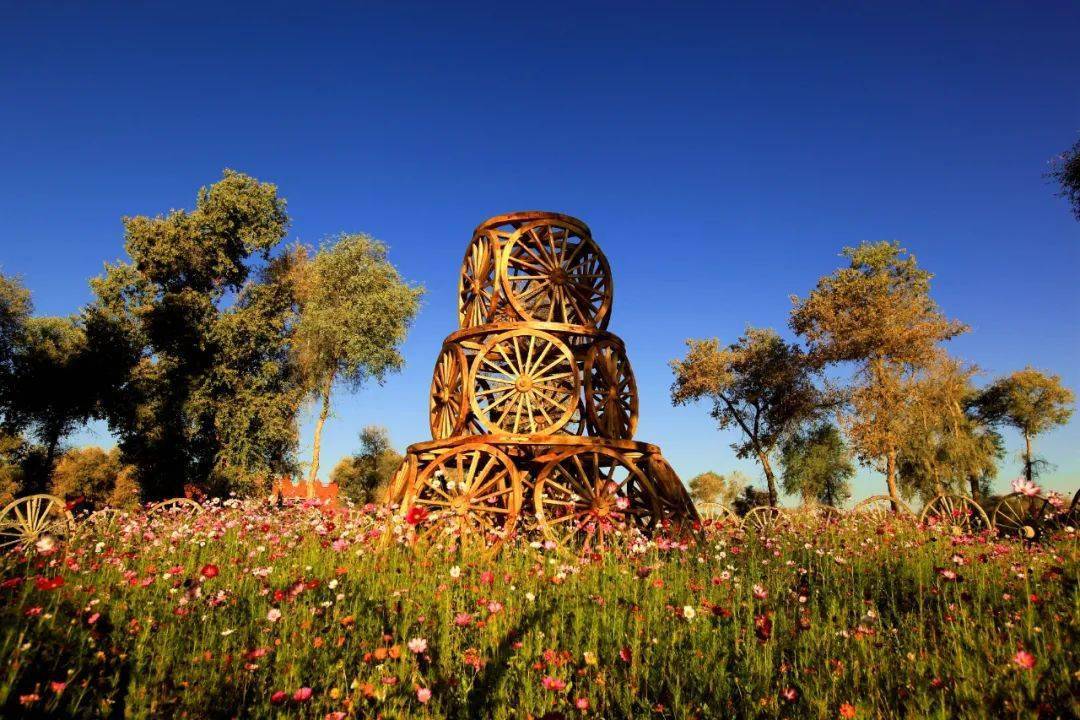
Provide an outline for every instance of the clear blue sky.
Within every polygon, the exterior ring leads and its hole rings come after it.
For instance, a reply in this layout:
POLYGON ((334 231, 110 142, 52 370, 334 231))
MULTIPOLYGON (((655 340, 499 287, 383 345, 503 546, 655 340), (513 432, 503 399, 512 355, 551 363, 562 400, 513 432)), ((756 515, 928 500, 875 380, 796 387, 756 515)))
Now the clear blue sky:
MULTIPOLYGON (((252 4, 31 3, 2 1, 0 7, 0 267, 23 277, 41 314, 71 314, 91 298, 86 280, 123 253, 120 217, 192 206, 195 192, 230 167, 278 184, 294 219, 293 236, 309 242, 339 231, 366 231, 386 241, 403 274, 428 288, 425 305, 405 348, 408 368, 387 383, 339 399, 326 435, 324 469, 355 448, 357 431, 367 423, 387 425, 398 447, 427 438, 426 401, 431 369, 442 338, 456 328, 456 277, 471 228, 489 215, 532 207, 566 212, 586 220, 611 261, 617 287, 611 329, 626 339, 642 393, 639 438, 659 443, 685 479, 705 469, 759 474, 754 464, 737 461, 703 408, 671 408, 669 363, 690 336, 734 340, 747 323, 785 328, 791 293, 801 294, 839 264, 839 248, 867 239, 898 239, 937 275, 933 292, 945 310, 973 327, 951 350, 985 369, 984 379, 1030 364, 1061 373, 1072 388, 1080 389, 1079 225, 1044 177, 1048 160, 1080 138, 1080 7, 1074 3, 943 3, 889 9, 878 3, 837 4, 829 11, 767 4, 544 4, 531 13, 504 2, 458 10, 445 3, 252 4)), ((1080 487, 1080 419, 1038 440, 1037 449, 1059 466, 1047 484, 1063 491, 1080 487)), ((1011 435, 999 487, 1020 473, 1018 438, 1011 435)), ((881 491, 881 476, 863 471, 856 484, 857 497, 881 491)), ((77 439, 110 442, 99 430, 77 439)))

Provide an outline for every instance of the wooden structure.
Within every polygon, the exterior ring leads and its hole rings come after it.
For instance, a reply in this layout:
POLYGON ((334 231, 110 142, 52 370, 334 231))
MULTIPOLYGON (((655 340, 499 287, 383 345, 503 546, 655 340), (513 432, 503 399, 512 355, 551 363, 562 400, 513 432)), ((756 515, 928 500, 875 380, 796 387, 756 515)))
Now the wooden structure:
POLYGON ((647 531, 665 523, 697 520, 697 513, 683 485, 656 446, 634 440, 638 414, 638 396, 633 372, 622 339, 606 330, 612 309, 613 285, 609 264, 584 222, 562 214, 530 211, 492 217, 477 227, 466 250, 459 280, 458 311, 460 328, 446 338, 435 364, 428 407, 432 440, 410 446, 386 497, 414 527, 417 538, 472 537, 495 543, 522 529, 531 529, 559 543, 602 543, 607 536, 632 527, 647 531))

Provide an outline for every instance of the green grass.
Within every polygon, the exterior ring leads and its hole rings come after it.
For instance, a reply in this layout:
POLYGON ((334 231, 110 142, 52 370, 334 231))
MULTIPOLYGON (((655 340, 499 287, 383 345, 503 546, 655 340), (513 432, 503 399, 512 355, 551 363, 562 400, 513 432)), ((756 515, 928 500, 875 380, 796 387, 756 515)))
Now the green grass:
POLYGON ((718 531, 685 546, 629 541, 586 562, 519 541, 494 558, 396 546, 379 553, 374 516, 324 518, 312 509, 275 510, 249 505, 209 511, 190 523, 136 516, 122 532, 83 531, 65 554, 29 562, 5 561, 0 604, 0 715, 80 717, 323 717, 333 712, 355 717, 542 718, 841 717, 842 709, 860 718, 1069 717, 1078 713, 1080 603, 1076 539, 1061 536, 1037 547, 973 537, 943 537, 908 526, 878 526, 848 518, 839 528, 802 527, 769 541, 718 531), (413 637, 427 640, 427 650, 417 655, 406 646, 413 637), (39 579, 63 577, 63 586, 42 590, 39 579), (1031 669, 1016 662, 1021 649, 1035 658, 1031 669), (310 699, 292 699, 300 688, 312 688, 310 699), (208 563, 220 570, 213 578, 200 574, 208 563), (416 689, 430 689, 430 701, 421 704, 416 689))

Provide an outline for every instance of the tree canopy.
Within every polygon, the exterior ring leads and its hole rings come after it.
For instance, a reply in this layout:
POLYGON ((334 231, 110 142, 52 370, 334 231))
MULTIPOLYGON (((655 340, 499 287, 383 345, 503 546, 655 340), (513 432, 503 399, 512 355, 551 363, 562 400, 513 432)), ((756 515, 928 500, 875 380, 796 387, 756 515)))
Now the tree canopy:
POLYGON ((1050 172, 1050 177, 1058 183, 1060 189, 1059 194, 1067 199, 1077 220, 1080 221, 1080 139, 1075 144, 1055 161, 1050 172))
POLYGON ((712 471, 706 471, 695 476, 688 482, 691 499, 696 503, 719 503, 729 507, 739 495, 747 483, 745 476, 736 471, 729 476, 725 476, 712 471))
POLYGON ((786 438, 781 447, 780 454, 783 488, 786 493, 799 495, 805 503, 818 503, 830 506, 839 506, 851 495, 850 482, 855 473, 855 468, 850 459, 848 450, 837 427, 830 423, 819 423, 808 427, 786 438))
POLYGON ((402 460, 402 456, 392 449, 388 431, 383 426, 369 425, 360 432, 360 451, 344 458, 335 466, 330 478, 332 482, 338 485, 339 493, 359 503, 375 502, 380 500, 402 460))

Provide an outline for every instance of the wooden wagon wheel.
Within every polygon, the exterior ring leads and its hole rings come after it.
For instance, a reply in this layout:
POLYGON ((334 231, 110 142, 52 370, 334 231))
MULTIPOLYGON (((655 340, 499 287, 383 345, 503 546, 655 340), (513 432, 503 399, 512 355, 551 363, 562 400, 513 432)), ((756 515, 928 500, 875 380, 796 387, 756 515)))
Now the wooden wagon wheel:
POLYGON ((130 516, 128 512, 115 508, 106 507, 93 512, 87 517, 85 522, 78 526, 77 530, 80 531, 85 527, 89 532, 110 534, 116 531, 130 516))
POLYGON ((636 428, 638 416, 638 398, 635 378, 628 359, 622 347, 611 339, 603 339, 592 345, 587 355, 584 368, 585 402, 590 426, 595 434, 614 439, 628 439, 632 437, 636 428))
POLYGON ((1048 518, 1046 513, 1050 508, 1049 499, 1039 496, 1028 496, 1022 493, 1011 493, 997 502, 992 513, 991 522, 1000 535, 1026 540, 1033 540, 1041 536, 1048 518))
POLYGON ((417 471, 417 459, 415 453, 407 452, 387 487, 385 498, 385 502, 389 504, 399 504, 404 501, 406 493, 412 485, 417 471))
POLYGON ((445 345, 437 360, 433 374, 429 398, 429 422, 433 439, 445 439, 461 432, 464 427, 468 410, 465 389, 465 377, 467 373, 467 362, 464 351, 458 345, 445 345))
POLYGON ((737 515, 729 508, 721 503, 715 502, 701 502, 696 505, 696 510, 701 519, 717 524, 726 523, 733 520, 737 520, 737 515))
POLYGON ((919 517, 919 522, 934 529, 945 530, 954 535, 959 535, 989 528, 991 523, 985 512, 979 504, 966 496, 943 493, 936 497, 924 507, 919 517))
POLYGON ((647 532, 658 522, 661 510, 656 491, 641 470, 618 450, 598 447, 569 450, 559 455, 544 466, 538 473, 533 495, 533 501, 537 524, 546 537, 565 547, 580 542, 586 547, 602 546, 614 534, 633 527, 647 532))
POLYGON ((876 495, 867 498, 856 504, 852 511, 853 515, 866 517, 879 522, 890 516, 909 519, 914 521, 916 516, 909 506, 899 499, 895 500, 888 495, 876 495))
POLYGON ((459 323, 462 328, 474 327, 488 322, 494 317, 497 301, 496 269, 497 265, 497 249, 492 240, 484 233, 476 232, 466 251, 459 281, 459 323))
POLYGON ((645 473, 658 496, 661 508, 661 519, 676 524, 695 521, 699 519, 697 510, 685 487, 672 467, 659 452, 645 454, 637 464, 645 473))
POLYGON ((164 500, 154 504, 147 511, 147 516, 166 515, 172 517, 190 517, 200 513, 203 509, 199 503, 191 498, 179 497, 164 500))
POLYGON ((767 535, 786 528, 790 525, 790 519, 784 511, 774 506, 763 505, 755 507, 748 512, 743 518, 742 523, 743 528, 747 529, 759 535, 767 535))
POLYGON ((460 539, 477 539, 496 544, 509 535, 516 524, 522 501, 521 485, 514 464, 505 453, 488 444, 470 444, 460 446, 440 455, 419 474, 404 504, 406 522, 416 526, 415 540, 422 542, 434 540, 445 534, 460 539))
POLYGON ((611 307, 613 287, 608 261, 586 230, 564 221, 547 220, 524 225, 513 234, 500 253, 499 274, 507 299, 514 310, 525 320, 548 321, 605 327, 611 307))
POLYGON ((501 334, 488 340, 474 359, 470 374, 471 404, 475 415, 490 432, 513 434, 549 434, 555 432, 567 424, 579 407, 579 376, 573 354, 561 340, 549 334, 525 328, 501 334))
POLYGON ((1063 519, 1066 524, 1075 527, 1080 521, 1080 490, 1078 490, 1074 495, 1068 510, 1063 519))
POLYGON ((74 520, 63 499, 47 494, 37 494, 17 499, 8 504, 0 514, 0 554, 16 549, 26 552, 34 548, 47 552, 55 543, 65 541, 72 537, 75 529, 74 520), (38 548, 40 542, 44 546, 38 548))
POLYGON ((839 524, 845 514, 839 509, 833 506, 822 504, 817 504, 809 508, 812 517, 820 523, 830 525, 839 524))

